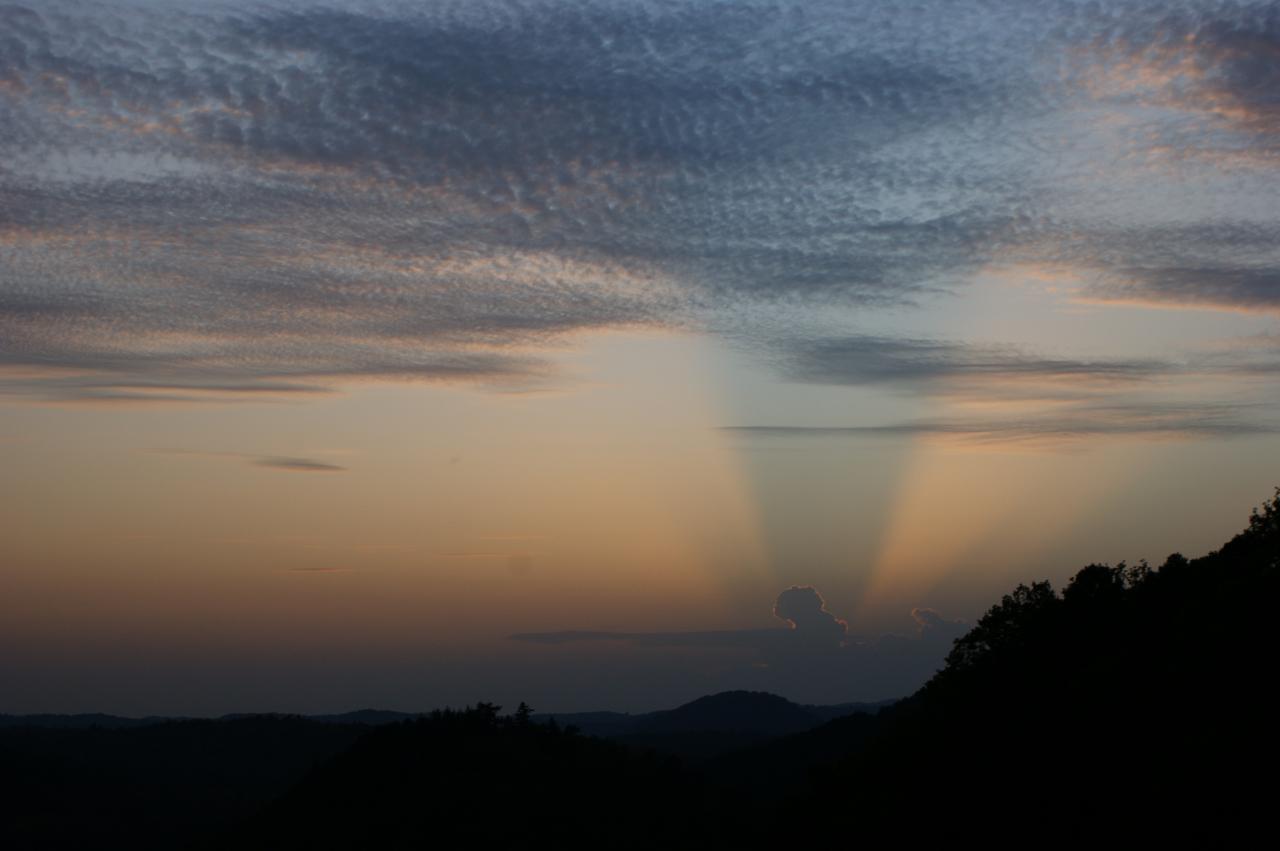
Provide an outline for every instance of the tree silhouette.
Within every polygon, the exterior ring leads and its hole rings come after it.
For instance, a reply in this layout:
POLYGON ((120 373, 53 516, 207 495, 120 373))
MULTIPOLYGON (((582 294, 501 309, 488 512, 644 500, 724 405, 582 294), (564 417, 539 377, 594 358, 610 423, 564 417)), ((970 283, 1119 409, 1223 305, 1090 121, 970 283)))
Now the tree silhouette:
POLYGON ((1005 595, 1000 603, 988 611, 971 631, 956 641, 946 661, 947 668, 954 670, 968 668, 984 660, 988 655, 1007 648, 1013 648, 1024 645, 1029 631, 1042 628, 1060 603, 1049 582, 1045 581, 1028 585, 1020 584, 1012 593, 1005 595))

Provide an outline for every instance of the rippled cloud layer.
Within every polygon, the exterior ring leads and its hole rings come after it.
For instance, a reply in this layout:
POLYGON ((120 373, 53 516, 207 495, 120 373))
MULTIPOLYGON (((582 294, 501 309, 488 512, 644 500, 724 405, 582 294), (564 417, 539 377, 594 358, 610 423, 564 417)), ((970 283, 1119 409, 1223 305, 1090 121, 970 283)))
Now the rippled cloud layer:
MULTIPOLYGON (((585 331, 621 328, 729 329, 771 353, 774 342, 746 318, 776 306, 812 311, 920 306, 940 292, 960 293, 980 269, 1035 267, 1073 275, 1081 300, 1272 311, 1280 306, 1280 168, 1280 11, 1272 4, 921 3, 501 2, 354 5, 85 3, 59 1, 0 5, 0 393, 41 399, 189 401, 319 393, 354 379, 405 379, 524 386, 556 380, 547 350, 585 331)), ((929 376, 1143 381, 1169 368, 1144 359, 1069 361, 915 339, 841 342, 819 337, 790 341, 779 376, 804 382, 917 384, 929 376)))

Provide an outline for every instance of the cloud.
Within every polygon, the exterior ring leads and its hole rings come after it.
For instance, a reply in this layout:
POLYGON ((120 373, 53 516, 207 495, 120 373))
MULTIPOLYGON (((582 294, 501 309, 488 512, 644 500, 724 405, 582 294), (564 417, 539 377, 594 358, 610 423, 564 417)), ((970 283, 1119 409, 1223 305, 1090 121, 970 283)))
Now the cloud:
POLYGON ((243 461, 253 466, 289 472, 316 473, 343 472, 348 468, 310 458, 291 456, 267 456, 236 452, 216 452, 180 449, 154 449, 149 452, 164 454, 234 459, 243 461))
MULTIPOLYGON (((1280 69, 1275 60, 1280 53, 1280 14, 1272 4, 1205 3, 1194 9, 1147 10, 1114 21, 1094 39, 1081 74, 1100 96, 1136 101, 1149 108, 1162 108, 1182 112, 1180 130, 1189 122, 1209 123, 1250 136, 1256 152, 1280 152, 1280 101, 1274 93, 1280 88, 1280 69)), ((1225 143, 1221 137, 1202 131, 1191 144, 1205 146, 1225 143)))
POLYGON ((1129 267, 1119 270, 1115 280, 1100 284, 1090 290, 1090 294, 1102 300, 1128 302, 1169 303, 1230 308, 1280 310, 1280 268, 1251 268, 1240 266, 1202 266, 1129 267))
POLYGON ((1175 364, 1153 360, 1082 360, 1031 355, 1014 347, 932 340, 863 335, 847 335, 839 337, 801 337, 782 342, 780 357, 784 374, 798 381, 842 385, 934 383, 946 380, 971 378, 1008 380, 1025 379, 1081 379, 1093 381, 1136 381, 1177 372, 1175 364))
POLYGON ((1268 215, 1261 221, 1237 211, 1223 211, 1214 222, 1112 226, 1081 225, 1057 228, 1012 251, 1010 256, 1062 269, 1082 281, 1077 297, 1088 301, 1262 312, 1273 312, 1280 308, 1280 226, 1268 215))
POLYGON ((948 619, 932 608, 912 608, 911 615, 918 625, 921 638, 928 639, 938 638, 950 642, 963 635, 969 631, 969 625, 966 621, 948 619))
POLYGON ((253 461, 253 465, 293 472, 334 472, 343 471, 347 469, 341 466, 306 458, 272 456, 258 458, 253 461))
POLYGON ((794 381, 852 387, 890 387, 942 404, 944 414, 899 421, 851 423, 758 423, 727 426, 726 431, 758 436, 869 437, 926 436, 975 443, 1051 444, 1100 437, 1135 436, 1146 438, 1220 438, 1274 433, 1280 430, 1280 405, 1258 399, 1257 388, 1241 384, 1242 380, 1280 375, 1280 361, 1269 338, 1187 350, 1180 358, 1083 359, 1045 355, 1013 345, 857 334, 834 336, 802 330, 771 338, 773 360, 781 374, 794 381))
POLYGON ((847 632, 847 623, 826 610, 825 601, 813 586, 793 586, 779 594, 773 609, 775 617, 787 621, 794 632, 805 641, 820 644, 829 643, 839 645, 844 639, 847 632))
POLYGON ((968 630, 966 622, 948 619, 933 609, 919 608, 910 612, 917 626, 916 635, 889 634, 871 637, 849 635, 847 623, 827 610, 821 594, 812 586, 793 586, 779 593, 773 610, 775 616, 790 622, 791 628, 665 632, 569 631, 524 633, 507 636, 511 640, 551 647, 565 647, 585 643, 610 642, 656 652, 739 651, 742 665, 730 672, 725 688, 753 687, 787 695, 793 699, 834 702, 852 699, 849 694, 858 694, 861 700, 903 696, 918 688, 941 666, 953 640, 968 630))
POLYGON ((925 16, 913 22, 831 6, 664 7, 543 3, 528 9, 481 1, 459 9, 224 6, 197 14, 117 4, 96 10, 55 2, 5 8, 6 38, 0 61, 0 242, 8 271, 0 289, 0 363, 63 366, 94 379, 7 383, 8 393, 59 399, 131 400, 137 394, 99 383, 164 383, 177 387, 168 400, 206 399, 204 385, 332 385, 365 377, 517 384, 549 380, 553 371, 540 349, 566 335, 602 327, 696 326, 743 301, 796 298, 880 304, 907 302, 980 265, 983 244, 1004 228, 1019 203, 1008 165, 960 151, 922 163, 904 148, 930 133, 983 129, 1029 92, 1018 77, 1001 77, 950 44, 921 48, 919 26, 942 32, 925 16))
POLYGON ((847 633, 847 623, 826 610, 824 600, 816 589, 810 586, 793 586, 779 593, 773 608, 774 616, 789 623, 788 629, 764 629, 658 632, 567 631, 517 634, 508 637, 513 640, 545 644, 564 644, 588 641, 620 641, 649 646, 672 647, 734 647, 775 651, 797 645, 813 648, 826 645, 839 646, 847 633))
MULTIPOLYGON (((617 328, 731 329, 768 347, 750 317, 773 310, 919 305, 1005 260, 1069 263, 1093 277, 1085 293, 1092 299, 1275 309, 1275 171, 1239 176, 1225 160, 1192 186, 1183 174, 1119 172, 1106 158, 1105 112, 1144 150, 1275 152, 1275 8, 1201 1, 1185 13, 1125 4, 939 2, 878 6, 832 2, 508 3, 311 5, 232 2, 191 12, 170 4, 115 2, 100 6, 50 0, 5 6, 0 17, 0 367, 46 368, 50 374, 0 381, 0 394, 54 401, 241 401, 318 392, 359 380, 458 382, 501 389, 561 381, 549 352, 587 331, 617 328)), ((1116 368, 1131 377, 1146 366, 1127 360, 1017 364, 1015 356, 971 348, 887 352, 843 374, 865 381, 918 380, 911 372, 950 362, 952 374, 1116 368)), ((786 366, 803 381, 817 377, 802 358, 786 366)))
POLYGON ((730 647, 758 649, 776 645, 786 631, 777 629, 647 632, 626 632, 573 630, 549 632, 520 633, 509 635, 507 639, 529 643, 555 645, 602 641, 614 641, 654 647, 730 647))
POLYGON ((1134 437, 1175 439, 1243 437, 1279 433, 1276 405, 1231 405, 1211 403, 1174 405, 1154 404, 1079 405, 1059 413, 1041 413, 1033 417, 977 420, 960 419, 911 421, 872 425, 826 426, 758 425, 724 427, 726 431, 765 438, 828 437, 866 438, 923 436, 953 439, 972 444, 1004 444, 1053 445, 1100 437, 1134 437))
POLYGON ((1262 333, 1219 342, 1206 348, 1201 355, 1207 369, 1215 369, 1243 376, 1268 378, 1280 375, 1280 334, 1262 333))

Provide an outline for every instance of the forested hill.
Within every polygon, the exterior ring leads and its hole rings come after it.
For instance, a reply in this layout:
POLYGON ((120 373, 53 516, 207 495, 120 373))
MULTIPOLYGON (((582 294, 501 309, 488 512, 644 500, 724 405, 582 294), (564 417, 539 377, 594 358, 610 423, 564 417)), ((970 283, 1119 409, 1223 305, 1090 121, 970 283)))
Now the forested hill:
POLYGON ((1059 595, 1046 582, 1020 586, 996 605, 954 646, 944 669, 911 698, 882 713, 872 742, 825 772, 810 791, 823 806, 859 807, 869 828, 884 830, 912 821, 916 835, 1022 830, 1028 836, 1092 839, 1122 834, 1134 839, 1189 839, 1216 843, 1264 824, 1275 802, 1274 768, 1280 749, 1272 687, 1280 649, 1273 613, 1280 589, 1280 491, 1252 515, 1248 528, 1217 551, 1191 561, 1175 553, 1159 567, 1090 565, 1077 573, 1059 595))

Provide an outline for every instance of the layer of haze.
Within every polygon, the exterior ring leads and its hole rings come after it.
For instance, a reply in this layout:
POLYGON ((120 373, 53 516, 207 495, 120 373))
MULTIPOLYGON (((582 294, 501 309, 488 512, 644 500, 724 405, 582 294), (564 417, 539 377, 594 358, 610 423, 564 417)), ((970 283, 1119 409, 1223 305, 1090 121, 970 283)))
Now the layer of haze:
POLYGON ((1200 554, 1229 538, 1280 479, 1280 12, 1270 3, 924 2, 554 2, 197 4, 53 1, 0 7, 0 712, 203 714, 528 702, 541 710, 656 709, 725 688, 767 689, 805 703, 872 700, 908 694, 941 664, 951 640, 1017 582, 1064 579, 1085 563, 1200 554))

